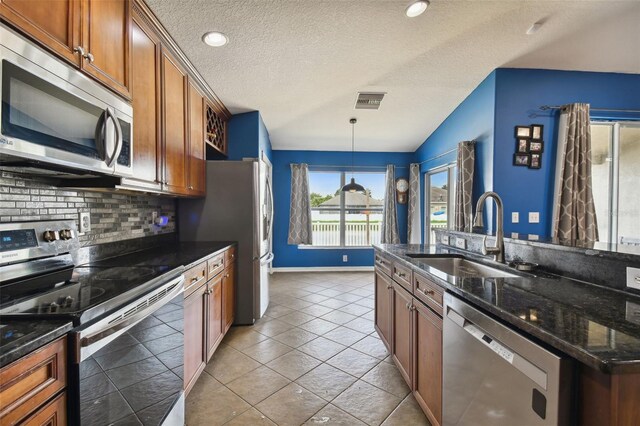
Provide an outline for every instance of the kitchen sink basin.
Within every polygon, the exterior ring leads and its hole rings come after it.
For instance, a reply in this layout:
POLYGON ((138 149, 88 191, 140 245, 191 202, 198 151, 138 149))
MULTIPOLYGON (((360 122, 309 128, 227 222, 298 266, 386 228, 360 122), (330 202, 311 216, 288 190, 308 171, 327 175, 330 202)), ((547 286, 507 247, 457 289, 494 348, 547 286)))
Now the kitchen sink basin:
POLYGON ((513 274, 474 261, 468 260, 460 256, 441 256, 416 253, 408 253, 407 256, 418 259, 422 263, 433 268, 452 276, 468 278, 470 277, 487 278, 497 278, 518 277, 518 275, 513 274))

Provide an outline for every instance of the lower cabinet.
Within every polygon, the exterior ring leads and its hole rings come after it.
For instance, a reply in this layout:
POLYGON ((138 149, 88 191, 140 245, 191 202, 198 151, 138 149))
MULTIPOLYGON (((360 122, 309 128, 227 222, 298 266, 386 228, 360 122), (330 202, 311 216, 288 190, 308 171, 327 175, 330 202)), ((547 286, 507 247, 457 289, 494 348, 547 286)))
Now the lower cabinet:
POLYGON ((375 275, 375 303, 374 318, 375 328, 379 336, 387 348, 388 351, 391 352, 392 312, 392 305, 393 285, 390 277, 383 272, 376 270, 375 275))
POLYGON ((222 276, 218 275, 207 283, 208 311, 208 320, 207 324, 208 328, 207 337, 207 361, 211 358, 215 350, 218 346, 223 336, 223 309, 222 286, 222 276))
POLYGON ((207 315, 207 284, 202 284, 194 292, 189 294, 184 300, 184 381, 185 393, 189 392, 206 365, 207 359, 207 355, 205 346, 207 325, 206 323, 207 315))
POLYGON ((43 407, 27 419, 21 424, 25 426, 62 426, 67 424, 67 415, 66 406, 67 402, 66 397, 66 392, 64 392, 43 407))
POLYGON ((393 321, 392 344, 392 357, 404 378, 410 386, 411 384, 411 373, 413 361, 412 344, 412 296, 398 284, 393 282, 393 312, 392 317, 393 321))
POLYGON ((433 426, 439 426, 442 421, 442 340, 443 319, 429 308, 418 301, 414 299, 413 304, 413 381, 413 394, 433 426))
MULTIPOLYGON (((209 268, 210 263, 224 262, 227 256, 217 255, 204 261, 185 272, 186 284, 184 306, 184 335, 185 339, 184 356, 184 383, 185 393, 188 394, 209 361, 233 322, 235 311, 235 261, 231 261, 226 267, 214 268, 209 268)), ((230 250, 236 250, 233 246, 230 250)))

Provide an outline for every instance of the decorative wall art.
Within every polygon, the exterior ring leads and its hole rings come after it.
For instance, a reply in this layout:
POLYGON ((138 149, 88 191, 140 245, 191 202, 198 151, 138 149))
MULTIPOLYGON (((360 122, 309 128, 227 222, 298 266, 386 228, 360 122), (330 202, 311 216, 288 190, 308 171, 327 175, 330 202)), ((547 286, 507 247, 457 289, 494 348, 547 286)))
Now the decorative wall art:
POLYGON ((529 126, 524 126, 520 125, 515 127, 514 133, 516 141, 516 151, 513 158, 513 166, 526 166, 531 169, 541 169, 541 164, 542 154, 544 150, 544 142, 542 138, 543 134, 543 125, 538 124, 534 124, 529 126))

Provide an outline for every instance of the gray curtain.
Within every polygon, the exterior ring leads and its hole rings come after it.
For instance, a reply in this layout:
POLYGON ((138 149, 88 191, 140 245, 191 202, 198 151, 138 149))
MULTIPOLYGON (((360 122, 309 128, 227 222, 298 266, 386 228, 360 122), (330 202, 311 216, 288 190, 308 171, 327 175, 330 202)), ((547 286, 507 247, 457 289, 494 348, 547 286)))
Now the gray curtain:
POLYGON ((301 244, 312 245, 312 230, 311 209, 309 185, 308 164, 291 164, 291 192, 290 217, 288 239, 288 244, 296 245, 301 244))
POLYGON ((420 165, 415 163, 410 165, 409 186, 408 211, 408 237, 407 239, 409 244, 421 244, 421 226, 420 193, 420 165))
POLYGON ((592 190, 591 159, 591 145, 589 104, 580 103, 563 106, 559 128, 558 147, 556 163, 556 187, 554 199, 554 212, 552 236, 557 239, 586 242, 593 242, 598 241, 598 229, 592 190))
POLYGON ((381 229, 381 243, 386 244, 395 244, 400 243, 398 228, 395 189, 395 167, 392 165, 388 165, 386 171, 384 208, 383 219, 381 229))
POLYGON ((457 161, 457 168, 455 194, 454 223, 454 229, 458 231, 471 231, 472 211, 472 195, 475 158, 475 142, 471 141, 465 141, 458 144, 457 161))

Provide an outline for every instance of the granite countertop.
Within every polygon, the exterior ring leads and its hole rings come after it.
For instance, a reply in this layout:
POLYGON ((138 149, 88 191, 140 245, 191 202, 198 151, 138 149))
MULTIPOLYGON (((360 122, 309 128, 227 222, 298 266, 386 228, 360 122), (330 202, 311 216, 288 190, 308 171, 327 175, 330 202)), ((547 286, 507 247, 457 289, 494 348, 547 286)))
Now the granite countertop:
POLYGON ((0 320, 0 368, 26 355, 40 347, 66 334, 72 327, 72 322, 64 320, 58 320, 8 319, 4 318, 0 320))
POLYGON ((413 268, 426 274, 447 290, 550 346, 589 366, 608 373, 640 372, 640 297, 629 293, 544 273, 535 275, 509 271, 523 276, 512 278, 464 278, 451 276, 430 266, 418 259, 409 257, 407 253, 437 254, 442 253, 460 254, 472 260, 480 260, 492 266, 497 266, 485 258, 443 246, 432 247, 420 245, 389 245, 381 244, 376 247, 413 268))
POLYGON ((223 251, 236 244, 236 242, 230 241, 200 241, 196 242, 178 242, 166 244, 151 248, 146 248, 125 254, 98 260, 94 258, 87 261, 93 266, 119 266, 123 267, 132 266, 167 266, 171 268, 183 267, 188 269, 202 259, 223 251))

